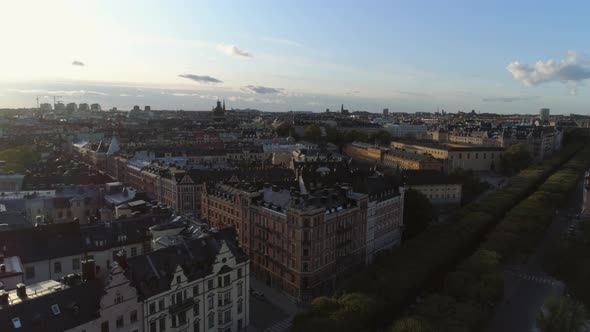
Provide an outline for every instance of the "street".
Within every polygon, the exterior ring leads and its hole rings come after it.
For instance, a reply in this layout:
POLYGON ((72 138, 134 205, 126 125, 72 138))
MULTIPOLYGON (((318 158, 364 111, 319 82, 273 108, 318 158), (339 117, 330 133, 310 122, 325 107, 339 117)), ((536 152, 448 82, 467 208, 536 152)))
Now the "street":
POLYGON ((250 280, 251 288, 260 293, 264 294, 264 299, 258 299, 250 295, 250 325, 247 330, 250 332, 289 332, 294 316, 304 309, 298 306, 290 299, 285 295, 274 289, 269 288, 268 286, 252 277, 250 280))
POLYGON ((563 235, 569 226, 576 221, 567 217, 580 212, 582 204, 583 183, 580 179, 579 184, 570 199, 567 205, 559 211, 551 225, 547 229, 543 238, 532 255, 528 257, 526 262, 516 262, 505 267, 504 274, 504 300, 497 309, 496 314, 486 331, 491 332, 524 332, 535 331, 535 320, 538 313, 547 299, 553 296, 559 296, 565 288, 563 284, 547 275, 542 268, 542 261, 546 251, 556 238, 563 235))

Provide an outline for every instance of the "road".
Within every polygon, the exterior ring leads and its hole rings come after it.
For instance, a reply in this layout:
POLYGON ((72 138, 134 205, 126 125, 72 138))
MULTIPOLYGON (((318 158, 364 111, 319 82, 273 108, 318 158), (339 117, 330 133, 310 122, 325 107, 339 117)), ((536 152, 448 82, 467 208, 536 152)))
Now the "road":
POLYGON ((264 295, 264 300, 260 300, 251 296, 250 307, 250 325, 247 330, 249 332, 286 332, 290 330, 293 319, 297 313, 301 312, 303 308, 297 305, 285 295, 274 289, 269 288, 266 284, 257 280, 255 277, 251 277, 250 283, 252 288, 264 295))
POLYGON ((568 215, 576 214, 580 212, 582 204, 583 183, 580 179, 579 184, 566 206, 559 211, 533 254, 523 263, 515 263, 507 265, 504 272, 504 300, 496 310, 496 314, 486 332, 525 332, 536 331, 535 324, 535 318, 545 302, 549 297, 561 295, 565 285, 547 275, 542 268, 542 260, 547 250, 556 238, 562 235, 575 220, 569 219, 568 215))

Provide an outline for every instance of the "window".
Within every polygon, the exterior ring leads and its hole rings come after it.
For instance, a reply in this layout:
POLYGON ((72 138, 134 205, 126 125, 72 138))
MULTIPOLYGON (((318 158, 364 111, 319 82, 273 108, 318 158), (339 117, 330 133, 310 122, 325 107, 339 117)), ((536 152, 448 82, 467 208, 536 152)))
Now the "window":
POLYGON ((237 296, 240 297, 243 295, 243 283, 241 282, 240 281, 237 285, 237 296))
POLYGON ((178 323, 179 325, 183 325, 187 323, 187 318, 186 311, 181 311, 178 315, 178 323))
POLYGON ((222 277, 220 275, 218 278, 218 287, 222 287, 224 286, 222 281, 222 277))
POLYGON ((101 324, 101 332, 109 332, 109 322, 107 321, 103 321, 101 324))
POLYGON ((239 268, 238 267, 237 274, 238 279, 242 278, 242 270, 243 269, 239 268))
POLYGON ((241 298, 238 302, 237 311, 238 314, 241 314, 243 310, 243 302, 241 298))
POLYGON ((173 305, 182 303, 183 301, 183 292, 181 291, 174 294, 172 296, 172 303, 173 305))
POLYGON ((199 287, 200 286, 196 285, 194 286, 193 287, 193 297, 197 296, 199 293, 199 287))
POLYGON ((123 297, 120 292, 121 291, 117 291, 115 295, 115 296, 114 300, 115 304, 119 304, 119 303, 123 302, 123 297))
POLYGON ((62 269, 61 262, 54 262, 54 273, 61 273, 62 271, 62 269))
POLYGON ((151 323, 150 321, 150 327, 149 332, 157 332, 157 330, 156 321, 152 321, 151 323))
POLYGON ((165 299, 160 299, 158 303, 158 307, 160 311, 164 310, 165 308, 165 299))
POLYGON ((200 332, 200 321, 199 319, 195 319, 193 323, 193 332, 200 332))
POLYGON ((180 276, 176 276, 176 283, 179 284, 181 283, 181 277, 180 276))
POLYGON ((35 278, 35 271, 34 266, 28 266, 30 267, 26 267, 25 270, 26 279, 31 279, 35 278))
POLYGON ((228 310, 224 312, 224 323, 227 323, 231 321, 231 310, 228 310))
POLYGON ((130 254, 131 257, 133 257, 137 255, 137 248, 135 247, 131 247, 130 254))
POLYGON ((214 323, 215 317, 215 316, 214 312, 210 312, 208 316, 208 326, 209 328, 213 328, 215 325, 215 321, 214 323))
POLYGON ((231 291, 224 293, 224 305, 226 305, 230 303, 231 303, 231 291))
POLYGON ((123 327, 124 325, 124 320, 123 316, 118 316, 116 320, 116 328, 119 329, 123 327))
POLYGON ((213 289, 214 285, 212 284, 214 283, 213 279, 209 279, 211 280, 208 280, 208 290, 209 290, 213 289))
POLYGON ((166 331, 166 317, 163 317, 159 319, 159 326, 160 332, 166 331))
POLYGON ((215 297, 212 293, 210 296, 209 294, 208 301, 208 308, 209 310, 213 309, 214 305, 214 297, 215 297))
POLYGON ((149 304, 149 313, 150 315, 155 313, 156 311, 156 304, 157 303, 153 302, 149 304))
POLYGON ((73 259, 72 260, 72 270, 79 270, 80 268, 80 260, 79 258, 75 258, 73 259))
POLYGON ((228 275, 224 276, 224 286, 228 286, 231 282, 231 277, 228 273, 228 275))
POLYGON ((130 323, 136 323, 138 319, 138 315, 137 310, 133 310, 130 314, 130 323))

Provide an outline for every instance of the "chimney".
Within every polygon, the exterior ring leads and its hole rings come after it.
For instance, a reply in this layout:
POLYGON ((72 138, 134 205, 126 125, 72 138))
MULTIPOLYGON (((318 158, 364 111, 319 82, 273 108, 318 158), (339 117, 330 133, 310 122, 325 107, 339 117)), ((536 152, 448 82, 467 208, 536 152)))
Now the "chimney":
POLYGON ((4 307, 9 305, 9 293, 4 290, 0 290, 0 306, 4 307))
POLYGON ((17 283, 16 290, 17 296, 22 299, 26 298, 27 297, 26 290, 26 285, 23 283, 19 283, 18 285, 17 283))
POLYGON ((87 259, 82 261, 82 276, 84 280, 92 280, 95 278, 96 274, 95 265, 95 261, 92 259, 87 259))

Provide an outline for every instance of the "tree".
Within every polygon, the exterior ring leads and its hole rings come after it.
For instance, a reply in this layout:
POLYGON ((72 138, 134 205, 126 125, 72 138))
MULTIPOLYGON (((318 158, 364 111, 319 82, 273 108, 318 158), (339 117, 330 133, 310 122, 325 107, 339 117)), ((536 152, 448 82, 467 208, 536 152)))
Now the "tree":
POLYGON ((586 308, 579 302, 567 296, 563 296, 557 299, 553 298, 548 301, 539 313, 537 317, 537 326, 541 332, 578 332, 585 323, 587 316, 586 308))
POLYGON ((310 125, 309 125, 305 128, 304 135, 305 139, 310 140, 308 141, 316 142, 320 140, 321 139, 322 133, 321 129, 318 125, 314 124, 310 125))
POLYGON ((403 220, 405 227, 403 235, 404 239, 406 240, 415 236, 427 228, 433 218, 434 214, 432 204, 428 198, 418 191, 411 189, 406 191, 404 198, 404 215, 403 220))
POLYGON ((276 128, 276 132, 279 137, 286 137, 292 134, 293 128, 292 126, 287 124, 284 124, 276 128))
POLYGON ((431 325, 423 319, 418 317, 408 317, 397 321, 392 327, 391 332, 432 332, 434 331, 431 325))
POLYGON ((392 140, 393 140, 393 136, 387 131, 383 130, 380 130, 369 135, 368 139, 370 143, 374 143, 378 145, 385 146, 389 146, 392 140))
POLYGON ((527 144, 515 144, 506 150, 504 154, 501 157, 499 166, 499 170, 502 174, 507 175, 512 175, 528 167, 532 161, 532 157, 531 156, 527 144))

